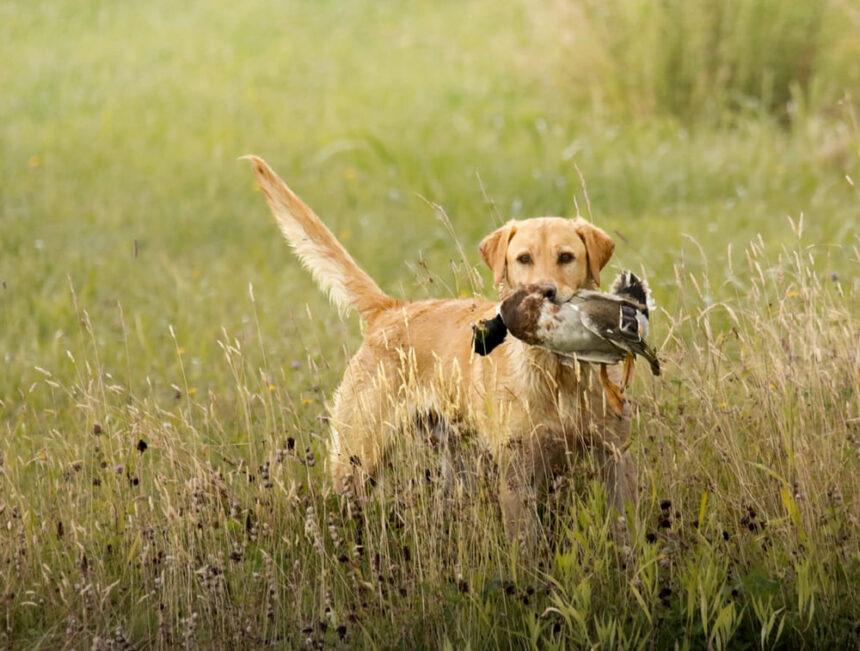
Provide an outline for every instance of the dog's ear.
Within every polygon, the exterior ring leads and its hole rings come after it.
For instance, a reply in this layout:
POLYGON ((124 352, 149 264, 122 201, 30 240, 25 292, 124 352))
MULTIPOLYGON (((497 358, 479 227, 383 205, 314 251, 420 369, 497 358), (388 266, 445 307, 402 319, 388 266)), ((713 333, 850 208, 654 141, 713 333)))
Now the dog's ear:
POLYGON ((511 221, 484 238, 479 245, 479 250, 486 264, 493 271, 493 276, 494 286, 499 286, 505 276, 506 259, 506 255, 508 244, 516 231, 516 227, 515 222, 511 221))
POLYGON ((588 273, 595 286, 599 287, 600 282, 599 275, 601 269, 607 264, 613 253, 615 245, 611 237, 604 231, 578 216, 574 221, 574 228, 585 244, 588 258, 588 273))

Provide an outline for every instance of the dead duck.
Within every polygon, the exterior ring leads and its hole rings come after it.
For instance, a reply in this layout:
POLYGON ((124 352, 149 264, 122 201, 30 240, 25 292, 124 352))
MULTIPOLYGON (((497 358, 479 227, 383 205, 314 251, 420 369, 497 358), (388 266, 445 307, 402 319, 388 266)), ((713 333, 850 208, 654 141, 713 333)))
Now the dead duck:
POLYGON ((487 355, 504 340, 507 332, 528 344, 542 347, 578 361, 600 364, 600 380, 611 406, 620 413, 624 402, 623 391, 630 382, 635 356, 642 356, 649 362, 653 375, 660 375, 660 365, 655 353, 646 342, 649 320, 649 289, 647 283, 629 271, 624 271, 614 282, 608 294, 584 289, 578 291, 567 301, 556 304, 554 288, 542 285, 530 285, 519 288, 501 303, 496 317, 473 325, 473 347, 478 354, 487 355), (622 387, 615 386, 607 376, 606 365, 625 361, 622 387))

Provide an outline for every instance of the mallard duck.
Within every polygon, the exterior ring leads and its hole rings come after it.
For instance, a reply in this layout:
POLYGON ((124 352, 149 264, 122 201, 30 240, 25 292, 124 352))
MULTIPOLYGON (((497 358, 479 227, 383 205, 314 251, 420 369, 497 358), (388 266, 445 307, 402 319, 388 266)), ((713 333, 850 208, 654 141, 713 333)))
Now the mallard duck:
POLYGON ((660 375, 659 359, 647 343, 649 311, 648 304, 649 290, 646 282, 627 270, 616 279, 608 293, 581 289, 563 303, 556 303, 553 287, 538 285, 525 286, 516 290, 500 304, 496 318, 473 324, 473 342, 475 351, 485 356, 504 339, 506 332, 525 342, 580 361, 600 364, 600 380, 611 406, 620 413, 624 401, 623 392, 631 380, 634 358, 638 355, 649 361, 653 375, 660 375), (625 361, 622 387, 615 386, 608 378, 605 366, 625 361))

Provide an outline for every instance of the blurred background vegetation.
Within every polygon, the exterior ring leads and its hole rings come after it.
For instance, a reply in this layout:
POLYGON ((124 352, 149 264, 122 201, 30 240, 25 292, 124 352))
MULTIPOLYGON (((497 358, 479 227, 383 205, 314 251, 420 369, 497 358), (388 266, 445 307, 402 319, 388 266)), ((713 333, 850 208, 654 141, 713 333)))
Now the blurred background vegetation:
POLYGON ((443 205, 470 253, 481 235, 506 218, 574 213, 573 197, 585 213, 577 164, 587 181, 593 219, 620 239, 615 265, 642 268, 658 282, 683 254, 684 232, 698 239, 712 255, 722 256, 729 241, 742 246, 759 232, 776 242, 787 232, 784 216, 806 214, 810 238, 821 244, 847 242, 856 230, 858 150, 855 92, 860 86, 858 4, 844 0, 807 2, 631 0, 627 2, 475 2, 460 3, 336 2, 161 3, 2 3, 0 138, 2 142, 2 305, 5 376, 0 394, 8 397, 28 369, 71 330, 68 279, 103 326, 116 323, 115 305, 121 301, 145 351, 165 339, 169 322, 203 346, 223 325, 235 330, 247 314, 247 283, 255 283, 268 329, 289 322, 306 301, 318 307, 322 300, 286 251, 238 155, 261 154, 320 213, 368 271, 393 293, 416 296, 425 291, 407 265, 422 261, 448 281, 452 242, 423 199, 443 205))
POLYGON ((303 3, 184 4, 3 3, 1 128, 4 310, 15 325, 10 351, 34 353, 34 342, 53 338, 68 310, 67 274, 84 297, 112 304, 119 300, 144 320, 148 336, 163 336, 168 321, 236 325, 241 307, 231 300, 254 281, 267 309, 303 301, 315 292, 287 254, 237 155, 262 154, 342 237, 361 263, 391 291, 416 294, 405 263, 425 258, 437 273, 445 274, 452 243, 421 197, 442 204, 471 252, 481 235, 501 220, 544 214, 571 214, 580 185, 575 163, 586 177, 595 221, 621 235, 617 264, 640 266, 656 277, 681 255, 682 231, 691 234, 720 256, 729 240, 742 246, 758 232, 779 238, 786 230, 784 216, 805 213, 814 242, 845 242, 856 230, 857 192, 845 177, 858 178, 858 137, 853 94, 860 84, 857 2, 688 2, 631 0, 627 2, 303 3))
MULTIPOLYGON (((269 367, 301 427, 312 428, 360 336, 356 322, 340 320, 283 243, 240 155, 258 153, 316 210, 366 270, 394 295, 416 297, 469 293, 454 241, 427 201, 443 207, 474 265, 481 236, 508 218, 585 213, 617 239, 612 269, 633 268, 649 276, 658 303, 671 312, 685 301, 677 286, 678 271, 708 274, 703 304, 743 294, 749 287, 731 271, 757 236, 769 251, 797 238, 787 218, 804 222, 804 243, 816 254, 816 277, 857 290, 860 160, 860 4, 855 0, 592 0, 301 2, 129 2, 0 1, 0 453, 24 469, 0 501, 38 487, 36 458, 62 439, 78 454, 73 440, 106 416, 81 408, 76 390, 62 395, 43 383, 45 369, 59 386, 84 385, 91 365, 136 396, 170 411, 181 394, 219 396, 224 424, 205 435, 206 444, 254 445, 231 434, 231 409, 241 402, 218 341, 234 339, 246 347, 249 369, 269 367)), ((657 342, 668 327, 656 319, 657 342)))

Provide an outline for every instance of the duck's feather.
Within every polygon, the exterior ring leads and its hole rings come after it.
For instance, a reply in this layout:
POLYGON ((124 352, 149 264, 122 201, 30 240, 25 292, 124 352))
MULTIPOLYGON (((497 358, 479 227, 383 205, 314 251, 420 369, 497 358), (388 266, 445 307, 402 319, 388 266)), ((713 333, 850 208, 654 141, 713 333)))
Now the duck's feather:
POLYGON ((610 294, 624 298, 635 304, 640 311, 643 312, 646 318, 649 316, 649 309, 650 289, 646 280, 640 278, 628 270, 623 272, 616 278, 610 290, 610 294))
POLYGON ((620 304, 617 309, 617 319, 612 320, 605 317, 605 311, 597 319, 594 310, 582 310, 582 323, 590 332, 621 350, 636 355, 645 357, 649 362, 654 375, 660 375, 659 362, 655 354, 646 343, 645 339, 648 333, 648 321, 643 311, 628 304, 620 304))

